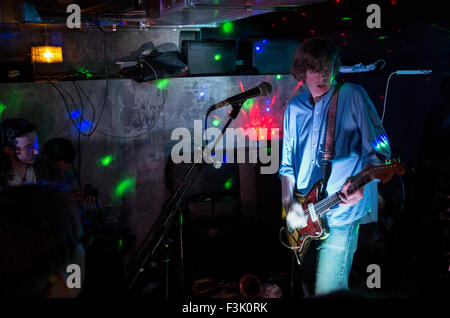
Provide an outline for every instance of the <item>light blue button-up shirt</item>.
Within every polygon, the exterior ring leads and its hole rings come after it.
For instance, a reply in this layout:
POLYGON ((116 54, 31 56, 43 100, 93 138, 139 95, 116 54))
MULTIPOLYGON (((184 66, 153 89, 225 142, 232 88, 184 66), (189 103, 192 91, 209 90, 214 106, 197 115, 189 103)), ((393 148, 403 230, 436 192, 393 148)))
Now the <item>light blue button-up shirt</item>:
MULTIPOLYGON (((359 172, 368 164, 379 165, 383 159, 390 159, 390 148, 387 137, 379 117, 373 104, 363 87, 355 84, 345 83, 341 88, 339 93, 336 118, 335 139, 335 156, 332 164, 332 168, 326 190, 329 196, 340 190, 348 177, 355 175, 359 172)), ((278 175, 289 175, 294 177, 297 191, 302 194, 306 194, 315 183, 322 178, 321 161, 324 152, 327 114, 333 92, 336 86, 334 84, 321 100, 313 106, 310 101, 310 93, 308 89, 295 96, 289 103, 284 114, 282 159, 278 175)), ((361 223, 377 222, 378 204, 377 182, 371 182, 365 186, 363 198, 355 205, 343 207, 336 206, 326 213, 329 226, 340 226, 360 219, 365 216, 361 223)))

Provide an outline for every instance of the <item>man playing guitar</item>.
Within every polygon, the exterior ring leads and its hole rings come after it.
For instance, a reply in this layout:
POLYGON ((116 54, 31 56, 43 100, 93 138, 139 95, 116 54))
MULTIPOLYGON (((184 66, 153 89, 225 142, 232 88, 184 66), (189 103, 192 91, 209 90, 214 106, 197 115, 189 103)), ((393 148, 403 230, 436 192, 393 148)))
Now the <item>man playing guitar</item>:
POLYGON ((379 165, 383 160, 390 158, 390 148, 384 129, 374 106, 365 90, 359 85, 347 83, 338 86, 334 79, 341 64, 336 45, 331 40, 322 38, 313 38, 301 44, 294 55, 291 72, 295 79, 306 83, 308 88, 290 100, 284 114, 282 160, 279 172, 282 183, 282 206, 287 213, 286 220, 287 226, 291 228, 301 228, 306 226, 309 214, 305 212, 305 207, 294 198, 294 194, 305 195, 316 182, 323 178, 322 167, 327 129, 327 116, 331 101, 335 98, 336 111, 334 132, 334 153, 332 157, 328 180, 325 184, 326 196, 338 192, 340 203, 327 212, 326 219, 330 235, 325 239, 317 242, 317 261, 315 277, 315 295, 323 295, 334 291, 348 289, 348 278, 357 246, 359 225, 362 217, 370 215, 376 219, 377 211, 377 183, 373 181, 353 192, 348 191, 351 182, 365 173, 363 168, 379 165))

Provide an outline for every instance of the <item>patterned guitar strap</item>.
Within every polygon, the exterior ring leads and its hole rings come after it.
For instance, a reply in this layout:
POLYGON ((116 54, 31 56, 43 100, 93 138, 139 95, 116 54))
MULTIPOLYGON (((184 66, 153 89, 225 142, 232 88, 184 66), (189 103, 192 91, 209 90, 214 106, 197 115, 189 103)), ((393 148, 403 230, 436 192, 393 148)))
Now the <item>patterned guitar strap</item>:
POLYGON ((341 87, 341 83, 337 84, 333 93, 327 115, 326 135, 325 144, 325 148, 322 159, 322 163, 321 167, 323 180, 323 186, 321 190, 321 197, 326 197, 326 191, 327 183, 331 173, 331 167, 333 159, 335 154, 334 149, 334 143, 336 119, 337 108, 339 91, 341 87))

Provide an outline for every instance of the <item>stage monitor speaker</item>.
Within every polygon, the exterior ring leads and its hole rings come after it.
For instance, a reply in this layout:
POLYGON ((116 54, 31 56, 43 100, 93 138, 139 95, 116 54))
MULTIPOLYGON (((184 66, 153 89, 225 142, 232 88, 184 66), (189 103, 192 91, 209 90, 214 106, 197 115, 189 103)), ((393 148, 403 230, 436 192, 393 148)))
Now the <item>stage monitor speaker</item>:
POLYGON ((258 39, 247 39, 239 42, 239 58, 245 59, 251 59, 250 63, 253 70, 254 70, 259 74, 289 74, 294 54, 300 43, 296 40, 284 39, 256 38, 258 39))
POLYGON ((200 41, 192 40, 182 40, 182 54, 188 66, 190 75, 215 75, 236 74, 236 41, 226 41, 204 40, 200 41))

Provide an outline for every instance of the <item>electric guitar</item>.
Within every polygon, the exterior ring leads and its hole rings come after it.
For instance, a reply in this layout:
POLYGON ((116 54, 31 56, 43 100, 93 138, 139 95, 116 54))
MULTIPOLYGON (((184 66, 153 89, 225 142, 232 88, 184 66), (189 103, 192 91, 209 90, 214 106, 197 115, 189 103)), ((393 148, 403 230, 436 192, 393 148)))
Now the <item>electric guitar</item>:
MULTIPOLYGON (((321 196, 323 184, 323 180, 318 180, 306 195, 302 195, 295 192, 294 197, 303 207, 307 224, 304 228, 291 228, 286 222, 287 213, 283 206, 282 213, 282 218, 286 226, 280 229, 280 240, 283 245, 293 251, 299 265, 301 264, 310 244, 312 240, 323 240, 327 238, 329 234, 325 213, 341 202, 339 195, 339 191, 325 198, 321 196), (284 233, 287 238, 288 244, 284 243, 282 237, 284 233)), ((375 179, 379 179, 382 183, 386 183, 395 175, 401 175, 405 173, 405 166, 398 160, 389 160, 379 166, 371 166, 365 169, 361 175, 355 180, 351 184, 348 189, 349 194, 353 193, 366 184, 375 179)))

